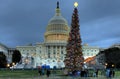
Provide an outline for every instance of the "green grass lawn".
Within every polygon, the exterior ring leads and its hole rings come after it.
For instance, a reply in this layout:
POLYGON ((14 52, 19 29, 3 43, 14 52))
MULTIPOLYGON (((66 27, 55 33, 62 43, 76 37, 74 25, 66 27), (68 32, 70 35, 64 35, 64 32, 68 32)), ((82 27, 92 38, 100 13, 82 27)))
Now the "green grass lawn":
POLYGON ((36 70, 1 70, 0 73, 0 77, 29 77, 38 76, 38 71, 36 70))
MULTIPOLYGON (((34 77, 38 77, 39 75, 38 70, 15 70, 3 69, 5 70, 0 70, 0 77, 5 77, 16 78, 20 77, 18 78, 22 77, 21 78, 34 77)), ((63 71, 59 70, 54 71, 52 70, 51 69, 51 74, 58 75, 64 74, 63 73, 63 71)))
POLYGON ((115 76, 119 76, 120 78, 120 70, 116 70, 115 72, 115 76))
MULTIPOLYGON (((7 69, 3 70, 0 70, 0 79, 7 79, 8 78, 15 79, 13 78, 18 79, 18 78, 25 79, 23 78, 36 79, 37 78, 38 79, 38 77, 41 79, 41 78, 39 75, 38 70, 12 70, 7 69)), ((69 78, 65 76, 61 76, 59 75, 63 75, 63 71, 61 70, 56 70, 55 72, 51 70, 51 76, 54 77, 52 76, 56 77, 54 76, 61 77, 56 79, 62 79, 60 78, 65 79, 63 78, 68 79, 69 79, 69 78)), ((120 77, 120 71, 118 70, 115 71, 115 76, 118 77, 119 77, 118 79, 120 79, 120 77)), ((46 79, 46 75, 44 75, 43 77, 42 75, 42 79, 46 79)), ((91 79, 96 79, 97 78, 93 78, 91 79)), ((100 72, 99 75, 101 75, 100 72)), ((57 78, 52 78, 55 79, 57 78)), ((103 75, 101 76, 103 77, 103 75)), ((88 78, 90 79, 92 78, 88 78)), ((103 79, 105 78, 101 78, 103 79)), ((99 79, 99 78, 98 77, 98 79, 99 79)))

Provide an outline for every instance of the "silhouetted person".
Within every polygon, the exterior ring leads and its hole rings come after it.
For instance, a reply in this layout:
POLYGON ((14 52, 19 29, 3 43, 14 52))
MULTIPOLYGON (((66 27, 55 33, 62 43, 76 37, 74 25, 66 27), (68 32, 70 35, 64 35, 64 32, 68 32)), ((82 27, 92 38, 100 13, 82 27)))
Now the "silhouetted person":
POLYGON ((47 70, 46 73, 46 74, 48 78, 50 74, 50 70, 47 70))
POLYGON ((42 74, 42 72, 41 67, 38 67, 38 72, 41 76, 42 74))
POLYGON ((98 69, 94 72, 96 73, 96 77, 98 77, 98 69))
POLYGON ((42 74, 42 73, 41 69, 38 71, 41 76, 42 74))
POLYGON ((84 77, 85 73, 85 72, 86 71, 82 70, 80 75, 82 76, 80 77, 84 77))
POLYGON ((112 75, 112 70, 110 68, 109 77, 111 79, 112 75))
POLYGON ((115 75, 115 71, 113 69, 112 74, 113 78, 115 75))
POLYGON ((41 70, 42 74, 43 76, 44 74, 44 69, 41 70))
POLYGON ((76 76, 77 72, 75 69, 72 73, 73 76, 76 76))

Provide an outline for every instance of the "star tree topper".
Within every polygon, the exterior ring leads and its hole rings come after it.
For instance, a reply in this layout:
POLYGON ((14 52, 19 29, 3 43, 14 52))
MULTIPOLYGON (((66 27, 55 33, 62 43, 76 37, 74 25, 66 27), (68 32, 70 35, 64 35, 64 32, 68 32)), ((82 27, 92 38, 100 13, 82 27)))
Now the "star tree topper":
POLYGON ((75 2, 74 5, 76 7, 78 7, 78 2, 75 2))

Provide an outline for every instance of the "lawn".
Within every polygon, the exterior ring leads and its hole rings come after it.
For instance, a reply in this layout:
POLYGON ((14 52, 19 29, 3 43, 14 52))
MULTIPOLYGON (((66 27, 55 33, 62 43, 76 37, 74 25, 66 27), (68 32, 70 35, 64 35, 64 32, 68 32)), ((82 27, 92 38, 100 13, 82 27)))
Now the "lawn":
POLYGON ((18 77, 29 77, 38 76, 38 71, 36 70, 1 70, 0 73, 0 77, 15 77, 13 78, 18 77))
MULTIPOLYGON (((38 72, 39 71, 35 69, 35 70, 30 69, 28 70, 13 70, 7 69, 4 69, 0 70, 0 79, 4 77, 5 78, 9 77, 12 78, 28 78, 39 77, 40 76, 38 72)), ((57 70, 55 71, 51 70, 51 74, 54 75, 52 74, 57 75, 61 75, 62 73, 62 71, 61 70, 57 70)), ((46 76, 45 74, 44 76, 46 76)))
MULTIPOLYGON (((51 69, 51 72, 52 73, 51 76, 48 78, 45 76, 47 75, 41 76, 39 75, 38 70, 12 70, 6 69, 4 70, 0 70, 0 79, 73 79, 72 77, 62 76, 63 75, 63 71, 61 70, 52 71, 51 69)), ((99 73, 99 77, 98 78, 90 77, 85 79, 106 79, 103 74, 102 76, 100 72, 99 73)), ((115 73, 117 73, 115 75, 116 77, 112 79, 120 79, 120 71, 118 70, 117 69, 115 73)), ((83 78, 73 78, 75 79, 81 79, 83 78)))

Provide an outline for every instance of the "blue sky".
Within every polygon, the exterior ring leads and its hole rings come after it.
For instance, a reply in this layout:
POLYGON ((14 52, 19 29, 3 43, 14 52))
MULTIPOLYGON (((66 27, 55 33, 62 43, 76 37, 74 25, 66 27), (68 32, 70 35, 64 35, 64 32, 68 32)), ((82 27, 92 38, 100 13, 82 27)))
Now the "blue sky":
POLYGON ((44 41, 44 33, 47 26, 49 20, 53 17, 55 13, 56 3, 58 1, 60 2, 60 7, 62 15, 68 22, 69 27, 71 23, 71 18, 73 11, 74 7, 73 6, 74 2, 77 1, 79 4, 78 8, 80 21, 80 30, 82 41, 82 43, 87 43, 92 46, 104 47, 108 47, 116 43, 120 43, 120 0, 4 0, 0 0, 0 42, 4 44, 9 47, 14 47, 24 45, 31 43, 35 44, 35 43, 44 41))

